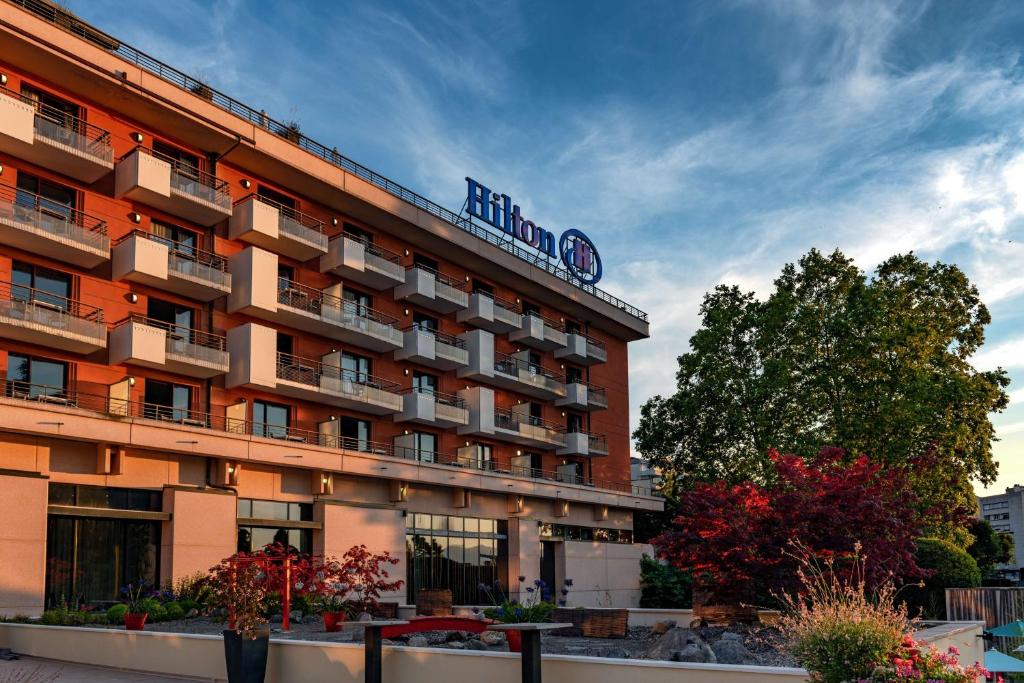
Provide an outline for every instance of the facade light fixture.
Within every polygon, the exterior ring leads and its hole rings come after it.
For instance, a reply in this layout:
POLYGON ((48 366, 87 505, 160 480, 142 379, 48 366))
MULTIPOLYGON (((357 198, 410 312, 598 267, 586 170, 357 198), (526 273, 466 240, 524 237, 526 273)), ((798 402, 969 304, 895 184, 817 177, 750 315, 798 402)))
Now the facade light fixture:
POLYGON ((132 304, 138 303, 139 299, 138 293, 133 292, 129 292, 126 296, 127 301, 132 304))
POLYGON ((133 131, 130 135, 131 138, 135 143, 140 144, 144 141, 144 135, 137 131, 133 131))
POLYGON ((245 189, 250 189, 252 185, 251 181, 248 179, 242 179, 240 182, 241 186, 245 189))
POLYGON ((142 215, 137 212, 133 212, 128 215, 131 221, 136 224, 140 224, 142 220, 142 215))

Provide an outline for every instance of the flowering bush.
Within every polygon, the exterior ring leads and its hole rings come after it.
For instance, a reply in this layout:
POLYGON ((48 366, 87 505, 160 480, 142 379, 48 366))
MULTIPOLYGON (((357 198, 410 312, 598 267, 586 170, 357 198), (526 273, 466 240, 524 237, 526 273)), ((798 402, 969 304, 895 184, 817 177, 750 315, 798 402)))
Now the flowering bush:
POLYGON ((258 633, 268 621, 266 614, 273 584, 268 574, 265 556, 260 552, 249 553, 239 552, 224 560, 210 570, 209 580, 210 592, 207 603, 210 607, 223 609, 234 615, 236 631, 246 638, 255 639, 258 633))
POLYGON ((350 548, 339 560, 333 557, 313 558, 304 568, 295 588, 309 597, 316 608, 324 612, 345 611, 351 616, 370 611, 378 605, 381 594, 399 589, 403 584, 403 580, 391 580, 386 566, 397 564, 399 560, 386 551, 378 554, 371 553, 364 544, 350 548))
POLYGON ((988 672, 978 663, 965 668, 958 662, 959 652, 953 645, 946 652, 942 652, 932 644, 925 647, 915 642, 908 633, 903 639, 900 645, 887 663, 877 667, 870 677, 859 679, 858 683, 898 683, 906 681, 927 681, 931 683, 974 683, 982 676, 987 676, 988 672))

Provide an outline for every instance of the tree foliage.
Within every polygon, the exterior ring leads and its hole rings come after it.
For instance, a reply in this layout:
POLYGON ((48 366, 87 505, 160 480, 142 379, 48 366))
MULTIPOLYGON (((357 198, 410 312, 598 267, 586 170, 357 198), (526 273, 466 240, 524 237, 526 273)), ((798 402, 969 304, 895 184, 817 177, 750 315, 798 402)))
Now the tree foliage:
MULTIPOLYGON (((654 541, 660 556, 678 569, 693 574, 695 589, 727 603, 760 599, 772 594, 799 589, 799 560, 792 551, 795 542, 808 557, 836 562, 837 571, 842 571, 844 559, 852 558, 858 545, 864 561, 864 577, 870 587, 892 578, 899 580, 923 576, 915 560, 915 540, 927 524, 911 484, 912 471, 935 468, 935 456, 927 452, 903 466, 886 467, 862 455, 850 460, 841 449, 825 448, 809 459, 769 451, 770 484, 715 482, 701 485, 680 499, 679 514, 672 529, 654 541)), ((945 515, 966 515, 966 508, 944 508, 945 515)))
POLYGON ((916 541, 917 550, 915 560, 927 575, 920 587, 910 587, 904 592, 904 596, 911 609, 912 615, 933 619, 945 619, 945 588, 978 587, 981 583, 982 574, 975 560, 968 552, 948 541, 936 538, 921 538, 916 541))
POLYGON ((912 254, 894 256, 880 265, 871 279, 838 250, 828 256, 813 249, 795 264, 788 264, 775 282, 774 291, 763 301, 733 286, 720 286, 706 296, 700 309, 702 323, 690 341, 691 350, 678 357, 677 391, 669 397, 656 396, 644 404, 636 437, 638 451, 655 466, 675 473, 684 489, 712 480, 765 482, 773 473, 767 453, 773 448, 808 458, 826 445, 840 445, 854 455, 866 453, 886 465, 904 465, 934 447, 944 466, 916 479, 924 501, 935 505, 953 495, 961 502, 974 501, 968 481, 992 482, 998 469, 990 448, 995 434, 989 415, 1006 407, 1008 378, 1004 370, 977 371, 969 359, 981 347, 990 317, 975 288, 957 266, 922 261, 912 254))
POLYGON ((991 574, 997 564, 1003 564, 1011 562, 1014 554, 1013 537, 1009 534, 1001 534, 995 531, 988 521, 980 519, 973 519, 968 528, 973 539, 966 549, 969 554, 973 557, 984 576, 991 574))

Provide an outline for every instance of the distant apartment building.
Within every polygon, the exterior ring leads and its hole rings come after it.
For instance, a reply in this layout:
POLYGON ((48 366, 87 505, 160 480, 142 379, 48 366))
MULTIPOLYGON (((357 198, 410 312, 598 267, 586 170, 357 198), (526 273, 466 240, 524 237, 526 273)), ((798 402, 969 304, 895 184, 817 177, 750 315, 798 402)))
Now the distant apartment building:
POLYGON ((1014 536, 1015 556, 1012 563, 997 567, 1002 572, 1019 574, 1020 567, 1024 567, 1024 502, 1024 486, 1020 485, 1006 488, 1005 493, 978 498, 979 518, 989 522, 995 531, 1001 533, 1008 533, 1014 536))
POLYGON ((636 457, 631 457, 630 462, 631 478, 631 482, 634 487, 639 486, 648 491, 655 491, 660 486, 662 479, 659 471, 640 458, 636 457))

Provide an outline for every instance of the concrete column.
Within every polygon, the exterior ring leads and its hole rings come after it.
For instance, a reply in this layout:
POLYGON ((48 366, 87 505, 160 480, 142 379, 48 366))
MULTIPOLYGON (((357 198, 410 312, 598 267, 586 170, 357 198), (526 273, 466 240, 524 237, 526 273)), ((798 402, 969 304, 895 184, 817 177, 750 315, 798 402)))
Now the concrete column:
MULTIPOLYGON (((406 580, 406 560, 405 521, 402 510, 390 508, 360 507, 329 501, 317 501, 314 510, 314 518, 323 524, 320 542, 315 544, 314 552, 340 559, 352 546, 365 545, 371 553, 389 552, 392 557, 399 559, 399 563, 388 567, 389 580, 406 580)), ((384 601, 397 601, 402 604, 406 603, 406 586, 404 582, 400 590, 381 596, 384 601)))
POLYGON ((171 520, 164 523, 161 536, 161 581, 173 581, 197 572, 205 572, 225 558, 235 553, 237 548, 237 496, 232 492, 212 488, 200 489, 180 487, 165 487, 163 498, 163 511, 171 513, 171 520))
POLYGON ((508 520, 508 559, 509 575, 507 579, 511 597, 518 597, 521 601, 526 595, 519 595, 518 590, 521 585, 518 580, 518 576, 524 576, 526 580, 526 585, 531 585, 534 580, 540 577, 540 569, 541 549, 538 523, 536 519, 520 518, 514 518, 508 520))
POLYGON ((0 571, 0 615, 17 615, 40 616, 44 608, 48 485, 48 477, 36 473, 0 470, 0 521, 0 571))

